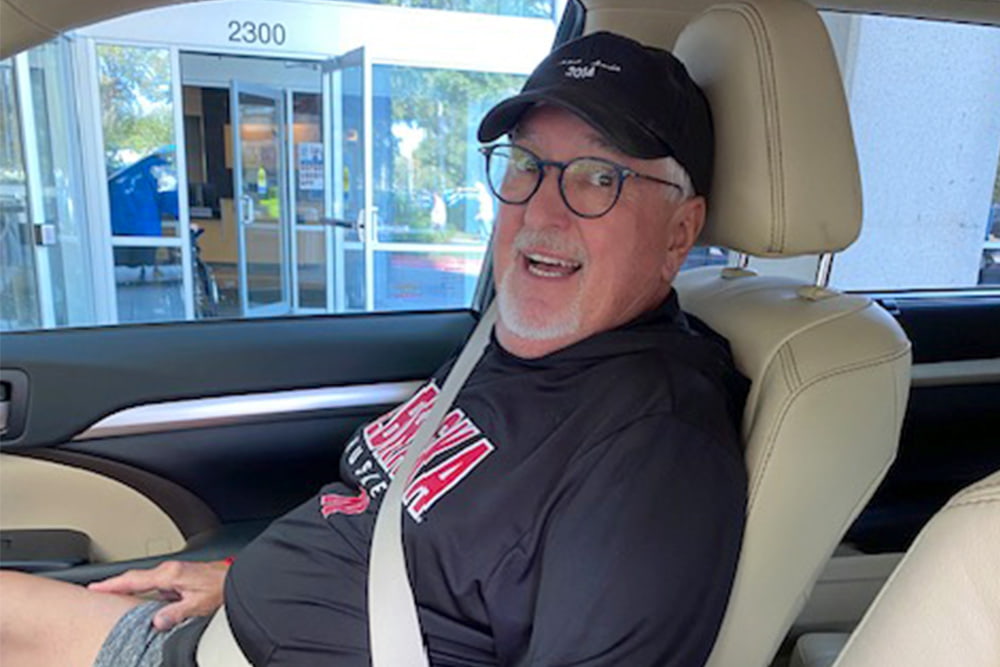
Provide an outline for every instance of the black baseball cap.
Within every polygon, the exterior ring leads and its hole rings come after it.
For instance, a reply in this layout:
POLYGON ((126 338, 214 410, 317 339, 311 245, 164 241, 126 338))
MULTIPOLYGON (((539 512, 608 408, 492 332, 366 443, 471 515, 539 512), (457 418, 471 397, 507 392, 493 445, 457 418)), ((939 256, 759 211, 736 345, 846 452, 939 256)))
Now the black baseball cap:
POLYGON ((478 131, 478 139, 487 144, 514 129, 526 111, 536 104, 549 103, 571 111, 600 131, 620 150, 630 156, 643 159, 673 157, 686 169, 697 192, 705 196, 710 190, 714 149, 713 129, 709 104, 704 94, 690 77, 684 65, 668 51, 643 45, 627 37, 603 31, 590 34, 563 44, 544 59, 527 80, 520 93, 497 104, 484 117, 478 131))

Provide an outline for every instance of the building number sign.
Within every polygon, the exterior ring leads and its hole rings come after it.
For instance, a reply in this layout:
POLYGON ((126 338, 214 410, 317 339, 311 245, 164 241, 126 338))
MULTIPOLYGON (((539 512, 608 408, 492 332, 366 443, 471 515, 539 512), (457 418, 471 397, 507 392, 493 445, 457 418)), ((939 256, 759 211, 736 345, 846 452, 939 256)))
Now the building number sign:
POLYGON ((286 30, 284 25, 278 21, 274 23, 230 20, 228 24, 229 34, 227 39, 231 42, 247 44, 275 45, 280 46, 284 44, 286 39, 286 30))

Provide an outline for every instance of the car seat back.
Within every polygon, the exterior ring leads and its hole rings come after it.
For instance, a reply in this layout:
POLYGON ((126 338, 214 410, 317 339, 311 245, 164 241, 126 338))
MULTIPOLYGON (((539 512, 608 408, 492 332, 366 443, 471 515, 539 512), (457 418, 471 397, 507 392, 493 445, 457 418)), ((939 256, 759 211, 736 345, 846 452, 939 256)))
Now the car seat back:
MULTIPOLYGON (((788 278, 762 276, 742 266, 702 268, 682 273, 675 282, 683 307, 729 339, 738 368, 753 382, 741 426, 749 481, 746 528, 734 586, 720 633, 708 663, 712 667, 762 667, 769 663, 832 552, 893 461, 908 393, 911 345, 895 320, 871 299, 788 278)), ((856 156, 843 87, 828 35, 815 9, 799 0, 746 0, 712 6, 690 22, 678 38, 674 49, 711 101, 716 137, 715 171, 708 216, 700 241, 759 258, 833 253, 849 246, 861 232, 861 192, 856 156)))
POLYGON ((996 571, 1000 559, 1000 470, 982 480, 960 491, 924 527, 850 637, 845 633, 811 633, 800 637, 790 664, 794 667, 873 667, 898 664, 910 667, 937 667, 943 665, 961 665, 965 667, 993 667, 1000 664, 1000 579, 996 571))
POLYGON ((850 638, 834 667, 872 667, 891 664, 925 667, 944 665, 961 665, 965 667, 986 667, 1000 664, 1000 521, 1000 470, 956 494, 925 526, 850 638))

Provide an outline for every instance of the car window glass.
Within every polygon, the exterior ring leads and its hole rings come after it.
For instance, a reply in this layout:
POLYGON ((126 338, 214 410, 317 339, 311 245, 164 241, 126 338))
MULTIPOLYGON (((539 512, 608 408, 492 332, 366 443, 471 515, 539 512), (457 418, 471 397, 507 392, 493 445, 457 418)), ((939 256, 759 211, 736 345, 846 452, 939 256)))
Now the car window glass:
POLYGON ((841 65, 858 151, 864 199, 863 232, 857 243, 835 259, 833 274, 834 284, 850 289, 957 288, 1000 284, 1000 257, 997 182, 1000 141, 1000 27, 890 17, 829 14, 825 18, 841 65))
MULTIPOLYGON (((1000 285, 1000 59, 1000 27, 920 19, 822 12, 841 70, 857 148, 864 206, 862 230, 858 241, 834 258, 830 284, 840 289, 875 291, 898 290, 984 290, 1000 285)), ((811 280, 816 270, 816 258, 752 261, 759 271, 811 280)))
POLYGON ((493 221, 494 207, 487 190, 475 130, 485 109, 515 91, 552 44, 558 8, 551 0, 428 0, 417 7, 411 3, 251 2, 174 5, 85 27, 0 63, 0 113, 4 128, 0 156, 0 249, 5 267, 0 295, 0 330, 289 315, 464 308, 472 303, 493 221))

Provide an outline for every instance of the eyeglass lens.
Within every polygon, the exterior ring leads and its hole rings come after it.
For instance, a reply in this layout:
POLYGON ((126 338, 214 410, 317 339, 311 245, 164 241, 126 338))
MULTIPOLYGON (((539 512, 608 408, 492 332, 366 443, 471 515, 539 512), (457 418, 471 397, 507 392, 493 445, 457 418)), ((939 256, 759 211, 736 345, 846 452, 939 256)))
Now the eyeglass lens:
MULTIPOLYGON (((577 158, 566 163, 559 177, 559 181, 564 201, 575 214, 594 218, 605 213, 616 203, 620 189, 621 174, 616 165, 598 158, 577 158)), ((500 200, 509 204, 524 204, 534 195, 544 175, 542 163, 538 157, 525 149, 511 145, 493 146, 488 159, 488 175, 491 188, 500 200)))

